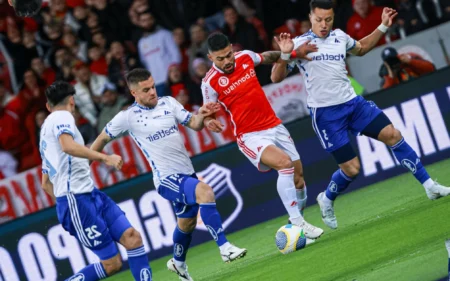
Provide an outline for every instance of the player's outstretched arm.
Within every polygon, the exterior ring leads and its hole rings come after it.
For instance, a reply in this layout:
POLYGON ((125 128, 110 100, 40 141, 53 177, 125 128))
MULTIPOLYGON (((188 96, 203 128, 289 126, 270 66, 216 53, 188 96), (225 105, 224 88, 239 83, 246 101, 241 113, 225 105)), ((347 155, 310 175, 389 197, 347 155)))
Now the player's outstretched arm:
POLYGON ((50 182, 48 174, 43 174, 42 177, 42 187, 45 192, 54 200, 55 200, 55 197, 53 189, 53 184, 50 182))
POLYGON ((388 29, 388 28, 392 26, 394 18, 399 14, 394 9, 388 8, 384 8, 382 15, 382 22, 380 26, 376 29, 369 35, 358 41, 355 46, 350 52, 352 54, 358 56, 363 56, 372 50, 378 43, 380 39, 384 36, 388 29))
POLYGON ((63 152, 72 156, 87 159, 93 161, 101 161, 109 166, 113 166, 118 170, 120 170, 123 164, 122 158, 117 155, 107 155, 90 149, 76 142, 71 135, 67 134, 62 134, 59 138, 59 142, 61 146, 63 152))
POLYGON ((188 127, 196 131, 199 131, 203 129, 205 125, 205 118, 210 118, 208 119, 213 120, 218 122, 219 121, 215 120, 215 113, 220 110, 220 105, 217 103, 210 102, 212 103, 209 103, 205 104, 199 109, 198 114, 193 114, 187 125, 187 127, 188 127))

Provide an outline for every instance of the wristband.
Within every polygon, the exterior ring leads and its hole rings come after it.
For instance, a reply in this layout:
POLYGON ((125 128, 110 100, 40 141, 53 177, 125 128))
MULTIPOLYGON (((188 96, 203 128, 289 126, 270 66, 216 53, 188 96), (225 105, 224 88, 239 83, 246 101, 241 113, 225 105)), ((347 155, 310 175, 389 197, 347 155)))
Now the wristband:
POLYGON ((290 56, 294 58, 298 57, 297 56, 297 54, 296 50, 294 50, 292 51, 290 56))
POLYGON ((386 33, 387 32, 389 27, 385 26, 383 23, 379 25, 377 29, 381 31, 382 33, 386 33))
POLYGON ((290 59, 291 55, 290 53, 281 53, 280 57, 283 61, 284 60, 288 61, 290 59))

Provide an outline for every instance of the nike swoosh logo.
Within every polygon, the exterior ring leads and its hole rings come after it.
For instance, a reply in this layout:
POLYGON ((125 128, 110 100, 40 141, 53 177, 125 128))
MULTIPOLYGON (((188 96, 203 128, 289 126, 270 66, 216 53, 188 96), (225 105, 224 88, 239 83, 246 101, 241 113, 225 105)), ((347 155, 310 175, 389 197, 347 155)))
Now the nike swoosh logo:
POLYGON ((173 266, 173 267, 179 276, 185 279, 188 279, 186 274, 181 274, 176 267, 174 263, 173 266))

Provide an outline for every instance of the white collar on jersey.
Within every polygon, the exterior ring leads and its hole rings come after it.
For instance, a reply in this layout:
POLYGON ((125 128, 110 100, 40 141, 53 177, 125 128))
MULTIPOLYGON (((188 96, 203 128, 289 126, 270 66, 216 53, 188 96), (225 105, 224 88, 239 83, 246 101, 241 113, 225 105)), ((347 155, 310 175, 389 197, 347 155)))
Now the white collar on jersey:
POLYGON ((326 37, 322 38, 318 36, 310 29, 308 32, 301 36, 312 36, 313 38, 324 39, 325 39, 331 36, 334 31, 335 30, 331 30, 326 37))
MULTIPOLYGON (((130 108, 135 106, 143 110, 151 110, 155 109, 158 104, 154 107, 147 107, 139 104, 135 101, 129 108, 130 108)), ((159 97, 158 100, 160 99, 159 97)))

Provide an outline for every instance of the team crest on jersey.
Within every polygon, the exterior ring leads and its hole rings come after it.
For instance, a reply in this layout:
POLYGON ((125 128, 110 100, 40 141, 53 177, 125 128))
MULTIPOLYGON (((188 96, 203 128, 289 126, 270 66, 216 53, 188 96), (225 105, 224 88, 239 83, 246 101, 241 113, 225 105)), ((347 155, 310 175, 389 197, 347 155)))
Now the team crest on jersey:
POLYGON ((229 80, 228 78, 223 76, 224 77, 219 78, 218 82, 221 87, 225 87, 229 84, 229 80))
MULTIPOLYGON (((220 210, 221 217, 223 221, 223 229, 225 229, 237 218, 243 207, 243 200, 240 194, 234 185, 231 178, 231 170, 225 167, 213 163, 204 170, 196 174, 200 180, 210 185, 213 189, 218 205, 227 206, 233 206, 230 208, 225 208, 228 210, 220 210)), ((207 228, 201 219, 200 215, 198 215, 197 224, 197 229, 211 232, 211 230, 207 228)))

